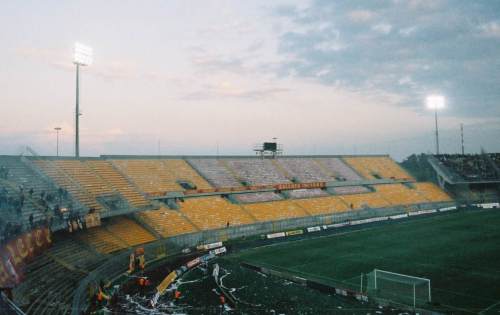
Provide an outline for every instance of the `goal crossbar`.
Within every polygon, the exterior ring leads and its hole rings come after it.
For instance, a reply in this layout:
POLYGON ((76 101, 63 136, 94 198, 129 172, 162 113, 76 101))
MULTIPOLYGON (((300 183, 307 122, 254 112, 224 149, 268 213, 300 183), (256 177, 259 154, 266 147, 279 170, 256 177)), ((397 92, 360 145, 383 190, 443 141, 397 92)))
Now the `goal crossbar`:
POLYGON ((430 284, 430 279, 419 277, 396 273, 378 269, 374 269, 375 274, 378 272, 385 273, 383 274, 388 274, 401 277, 404 278, 409 278, 417 280, 424 282, 429 282, 430 284))
POLYGON ((411 297, 413 306, 416 307, 417 300, 422 301, 431 302, 431 280, 426 278, 407 275, 378 269, 374 269, 371 273, 373 276, 372 288, 378 296, 380 294, 385 295, 390 294, 394 297, 399 295, 402 299, 404 296, 411 297), (408 288, 403 290, 404 287, 393 287, 388 289, 387 285, 392 282, 394 284, 398 283, 405 286, 408 288), (418 294, 420 297, 416 298, 418 294), (422 291, 423 288, 426 291, 422 291), (408 292, 405 294, 402 292, 408 292))

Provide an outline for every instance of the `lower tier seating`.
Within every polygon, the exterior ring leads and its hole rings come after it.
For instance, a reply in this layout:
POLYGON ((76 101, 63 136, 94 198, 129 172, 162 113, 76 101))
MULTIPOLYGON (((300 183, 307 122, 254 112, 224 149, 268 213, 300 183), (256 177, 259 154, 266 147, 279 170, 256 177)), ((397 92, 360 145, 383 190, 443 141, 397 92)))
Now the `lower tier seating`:
POLYGON ((348 206, 349 208, 354 209, 362 209, 367 207, 372 208, 376 208, 387 207, 392 205, 377 193, 371 192, 369 193, 358 194, 344 195, 338 197, 343 200, 348 206))
POLYGON ((419 194, 417 190, 409 188, 402 184, 388 184, 384 185, 379 185, 375 186, 376 191, 385 199, 389 201, 393 205, 405 205, 410 204, 425 203, 430 201, 423 196, 424 195, 419 194))
POLYGON ((149 232, 134 221, 128 218, 124 217, 114 217, 110 223, 106 225, 106 229, 112 233, 117 237, 125 242, 128 246, 134 246, 154 241, 156 238, 152 235, 149 232))
POLYGON ((433 202, 440 202, 451 201, 451 197, 442 190, 439 187, 432 183, 415 183, 414 185, 416 190, 422 195, 429 200, 433 202))
POLYGON ((243 205, 243 208, 259 221, 271 221, 292 218, 308 216, 309 214, 302 208, 293 202, 289 200, 284 200, 280 201, 276 201, 263 203, 258 203, 243 205))
POLYGON ((151 210, 139 212, 138 215, 143 221, 151 227, 159 234, 163 237, 169 237, 177 235, 189 233, 198 231, 191 223, 184 218, 182 214, 177 211, 171 210, 166 207, 161 207, 157 210, 151 210))
POLYGON ((293 201, 300 206, 305 209, 312 215, 316 215, 348 211, 349 207, 343 201, 343 200, 338 197, 332 196, 327 197, 314 198, 302 199, 298 199, 293 201))
POLYGON ((99 266, 104 260, 105 256, 97 254, 69 237, 65 239, 56 240, 51 248, 35 259, 32 263, 28 264, 26 268, 23 282, 15 288, 13 294, 15 303, 27 314, 34 315, 71 314, 71 305, 75 289, 80 281, 91 271, 99 266))
POLYGON ((256 221, 238 205, 230 203, 230 202, 220 197, 206 197, 202 198, 195 198, 187 199, 179 204, 181 206, 180 210, 197 226, 202 230, 226 227, 228 225, 239 225, 252 223, 256 221))
POLYGON ((93 227, 79 233, 78 235, 79 239, 87 244, 96 250, 101 253, 106 254, 127 248, 128 246, 125 242, 119 239, 105 228, 102 226, 97 227, 93 227))

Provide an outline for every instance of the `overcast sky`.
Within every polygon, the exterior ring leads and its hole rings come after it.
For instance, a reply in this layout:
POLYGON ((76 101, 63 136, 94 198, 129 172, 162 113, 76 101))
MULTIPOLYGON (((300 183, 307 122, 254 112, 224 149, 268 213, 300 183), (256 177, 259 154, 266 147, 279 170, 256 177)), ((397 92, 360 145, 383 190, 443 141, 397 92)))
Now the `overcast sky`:
POLYGON ((460 151, 459 124, 464 123, 466 151, 475 153, 482 147, 491 152, 500 150, 500 1, 391 0, 381 1, 326 0, 294 1, 16 1, 1 0, 0 8, 0 154, 18 154, 26 144, 42 155, 55 155, 55 126, 62 127, 61 150, 64 155, 74 154, 75 67, 72 63, 72 47, 76 40, 94 48, 94 63, 81 71, 81 155, 120 154, 213 154, 249 154, 254 144, 277 137, 288 154, 340 154, 389 153, 398 160, 414 152, 434 151, 434 114, 424 107, 426 94, 439 93, 446 97, 447 107, 439 113, 442 152, 460 151))

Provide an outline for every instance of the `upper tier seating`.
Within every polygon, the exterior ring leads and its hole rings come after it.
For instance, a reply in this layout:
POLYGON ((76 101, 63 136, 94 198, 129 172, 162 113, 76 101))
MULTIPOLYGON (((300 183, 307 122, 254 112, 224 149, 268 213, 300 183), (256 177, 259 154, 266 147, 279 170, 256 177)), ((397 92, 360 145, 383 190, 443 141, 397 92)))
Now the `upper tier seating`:
POLYGON ((238 205, 231 203, 220 197, 204 197, 202 198, 191 198, 179 203, 180 209, 195 225, 204 230, 208 229, 221 228, 226 227, 228 222, 232 226, 253 223, 256 221, 238 205))
POLYGON ((357 181, 362 179, 356 172, 347 165, 339 158, 319 158, 315 159, 324 171, 334 177, 338 180, 357 181))
POLYGON ((186 190, 179 184, 179 181, 186 181, 191 183, 198 189, 206 189, 211 187, 202 177, 183 160, 161 159, 149 159, 145 160, 137 159, 131 159, 127 160, 113 160, 112 162, 140 188, 143 192, 152 194, 186 190))
POLYGON ((277 201, 261 203, 256 203, 243 205, 243 208, 259 221, 271 221, 292 218, 308 216, 309 214, 302 208, 293 202, 289 200, 284 200, 280 201, 277 201))
POLYGON ((256 193, 250 193, 240 194, 234 195, 234 199, 235 197, 239 202, 244 203, 251 203, 260 202, 275 201, 284 199, 280 196, 280 195, 273 192, 258 192, 256 193))
POLYGON ((115 169, 109 161, 99 160, 93 160, 85 162, 92 170, 115 190, 119 192, 124 198, 126 198, 129 204, 135 207, 144 207, 150 205, 150 204, 128 181, 122 174, 115 169))
POLYGON ((188 159, 189 163, 195 167, 195 169, 207 179, 209 183, 218 188, 225 187, 237 187, 242 185, 231 173, 222 160, 218 159, 188 159))
POLYGON ((182 234, 190 233, 198 231, 182 214, 177 211, 171 210, 166 207, 162 206, 157 210, 151 210, 139 212, 138 214, 141 219, 163 237, 169 237, 182 234))
POLYGON ((45 210, 48 205, 51 209, 57 204, 62 206, 69 202, 66 198, 59 200, 57 192, 54 186, 37 174, 22 161, 20 157, 5 156, 0 158, 0 168, 5 169, 7 173, 6 178, 0 178, 0 196, 4 188, 7 193, 6 196, 7 200, 0 199, 0 210, 4 210, 1 221, 6 222, 16 222, 22 224, 25 228, 29 227, 29 217, 33 214, 33 221, 35 224, 39 222, 44 222, 46 218, 45 210), (17 204, 22 197, 20 196, 24 196, 24 202, 21 208, 21 214, 17 213, 17 204), (20 187, 24 188, 22 194, 20 187), (30 189, 34 191, 30 195, 30 189), (12 198, 10 203, 7 199, 12 198), (42 202, 42 193, 44 196, 42 202))
POLYGON ((89 208, 93 208, 98 211, 104 209, 95 199, 96 196, 112 192, 111 188, 93 173, 80 160, 34 160, 34 162, 40 169, 60 186, 66 190, 81 203, 89 208))
POLYGON ((415 189, 422 195, 427 199, 433 202, 440 202, 451 201, 451 200, 450 196, 433 183, 414 183, 415 189))
POLYGON ((430 202, 426 198, 415 189, 411 189, 402 184, 384 184, 375 186, 376 191, 385 199, 389 201, 392 205, 404 205, 430 202))
POLYGON ((391 204, 386 200, 379 194, 374 192, 367 193, 359 194, 343 195, 338 198, 342 199, 349 208, 356 209, 362 209, 366 207, 373 208, 378 208, 387 207, 391 204))
POLYGON ((343 159, 360 174, 367 179, 375 179, 379 178, 392 179, 412 179, 412 177, 405 171, 395 162, 391 158, 387 157, 347 157, 343 159))
POLYGON ((242 158, 240 159, 228 159, 224 161, 231 171, 237 178, 240 182, 244 181, 251 185, 264 185, 286 183, 291 183, 282 173, 281 174, 271 159, 251 158, 242 158))
POLYGON ((302 199, 298 199, 293 201, 313 215, 316 215, 332 213, 348 211, 349 209, 347 205, 338 197, 331 196, 327 197, 314 198, 302 199))
POLYGON ((490 158, 493 162, 498 170, 499 168, 500 170, 500 153, 492 153, 488 154, 490 158))
POLYGON ((443 165, 466 181, 496 180, 500 180, 500 178, 495 169, 495 164, 496 156, 490 154, 490 159, 488 159, 486 155, 476 154, 468 154, 464 155, 458 154, 444 154, 435 156, 443 165))
POLYGON ((317 159, 307 158, 287 158, 283 157, 275 160, 278 165, 283 169, 289 179, 294 179, 299 182, 305 183, 309 182, 313 182, 332 181, 336 180, 334 174, 325 170, 326 167, 319 165, 317 159))

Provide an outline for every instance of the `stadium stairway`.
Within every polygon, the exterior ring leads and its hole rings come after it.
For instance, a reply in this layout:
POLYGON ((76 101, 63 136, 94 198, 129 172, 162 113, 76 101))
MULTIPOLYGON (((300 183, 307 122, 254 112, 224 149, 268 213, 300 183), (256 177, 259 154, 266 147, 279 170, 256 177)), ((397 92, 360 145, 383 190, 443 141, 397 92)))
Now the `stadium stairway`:
POLYGON ((294 177, 290 175, 290 173, 275 159, 273 159, 272 162, 274 166, 277 170, 280 173, 288 179, 288 180, 293 181, 294 177))
POLYGON ((242 184, 244 180, 238 176, 238 175, 231 167, 227 161, 228 160, 222 159, 218 161, 224 168, 225 169, 226 169, 229 174, 241 184, 242 184))
POLYGON ((127 178, 117 171, 110 162, 102 160, 93 160, 85 162, 89 167, 98 176, 110 186, 115 190, 119 192, 128 202, 131 206, 138 208, 144 208, 150 206, 150 202, 145 199, 143 195, 138 192, 130 183, 127 178))
POLYGON ((38 160, 34 160, 34 164, 42 171, 54 181, 58 185, 63 188, 67 191, 82 204, 88 208, 88 209, 93 208, 98 211, 104 210, 103 208, 89 192, 81 185, 69 174, 54 161, 36 159, 38 160))
MULTIPOLYGON (((0 158, 0 165, 8 169, 9 173, 7 179, 0 179, 0 186, 6 187, 9 196, 19 199, 20 193, 20 187, 23 187, 25 202, 22 211, 21 218, 16 214, 12 213, 13 217, 9 221, 17 222, 20 220, 24 227, 29 227, 29 217, 32 213, 35 223, 46 220, 45 208, 42 204, 40 198, 42 191, 46 194, 50 194, 57 197, 57 187, 52 182, 47 179, 42 177, 31 169, 29 165, 22 157, 14 156, 6 156, 0 158), (33 189, 33 195, 29 194, 30 189, 33 189)), ((47 202, 50 208, 60 202, 57 200, 47 202)), ((64 204, 68 200, 62 200, 64 204)), ((10 213, 6 212, 7 216, 10 213)), ((4 213, 4 220, 6 218, 4 213)))
POLYGON ((333 179, 335 178, 335 174, 334 174, 324 165, 320 159, 314 159, 314 161, 324 173, 325 174, 329 177, 333 179))

